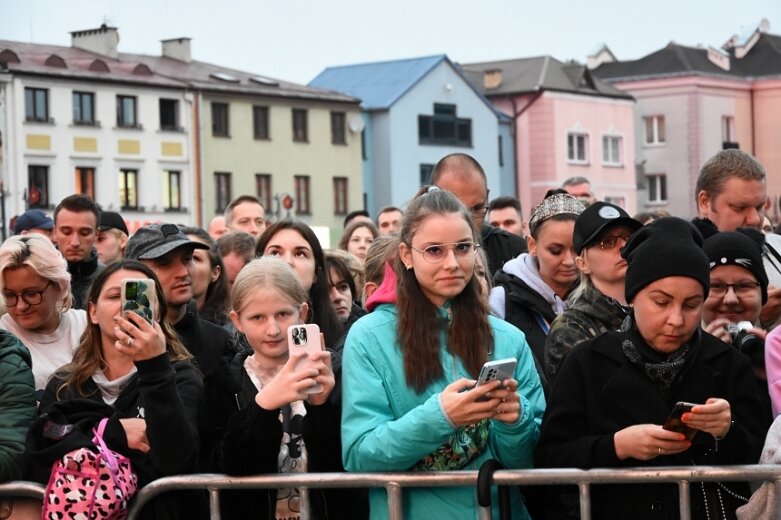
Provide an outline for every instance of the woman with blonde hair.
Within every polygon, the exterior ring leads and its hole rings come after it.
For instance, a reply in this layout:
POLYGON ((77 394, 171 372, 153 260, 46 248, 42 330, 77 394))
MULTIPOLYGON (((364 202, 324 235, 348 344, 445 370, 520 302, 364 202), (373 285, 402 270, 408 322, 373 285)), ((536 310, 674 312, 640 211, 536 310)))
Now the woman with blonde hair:
POLYGON ((87 325, 87 316, 85 311, 70 308, 72 300, 70 281, 71 277, 65 260, 49 239, 43 235, 10 236, 0 247, 0 292, 6 312, 0 319, 0 327, 18 337, 30 352, 36 389, 42 391, 50 377, 57 368, 70 362, 81 335, 87 325))

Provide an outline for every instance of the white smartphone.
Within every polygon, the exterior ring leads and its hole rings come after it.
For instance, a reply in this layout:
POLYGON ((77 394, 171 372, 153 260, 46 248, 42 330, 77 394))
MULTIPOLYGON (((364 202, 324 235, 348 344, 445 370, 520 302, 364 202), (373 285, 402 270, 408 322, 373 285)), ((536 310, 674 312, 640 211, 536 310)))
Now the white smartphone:
MULTIPOLYGON (((502 381, 508 379, 513 379, 517 364, 517 358, 505 358, 486 362, 481 369, 477 381, 476 386, 480 386, 492 381, 498 380, 502 381)), ((483 401, 488 400, 488 398, 482 397, 476 401, 483 401)))
MULTIPOLYGON (((290 326, 287 331, 289 352, 291 355, 296 352, 305 351, 308 355, 322 350, 320 335, 320 330, 317 324, 300 324, 290 326)), ((308 394, 318 394, 323 391, 323 387, 320 383, 304 391, 308 394)), ((311 362, 308 357, 300 360, 295 368, 298 370, 306 366, 311 362)))

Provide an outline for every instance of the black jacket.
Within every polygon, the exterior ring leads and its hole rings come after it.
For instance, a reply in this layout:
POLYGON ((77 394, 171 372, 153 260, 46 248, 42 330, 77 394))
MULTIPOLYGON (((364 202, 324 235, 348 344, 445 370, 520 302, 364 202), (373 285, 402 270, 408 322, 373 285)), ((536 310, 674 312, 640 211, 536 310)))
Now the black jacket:
MULTIPOLYGON (((27 453, 33 464, 32 479, 45 484, 53 462, 67 452, 83 447, 91 447, 92 429, 104 417, 110 418, 103 437, 110 448, 128 457, 139 480, 139 488, 160 477, 197 472, 199 445, 197 429, 199 408, 203 393, 202 381, 193 364, 187 361, 170 362, 166 353, 154 358, 136 363, 137 372, 129 381, 112 406, 105 404, 97 386, 91 378, 84 384, 88 397, 81 397, 70 389, 65 389, 57 397, 57 389, 63 380, 56 373, 47 385, 40 407, 42 414, 33 424, 27 438, 27 453), (146 433, 151 449, 147 454, 129 448, 120 419, 139 417, 146 419, 146 433), (68 435, 58 440, 48 438, 43 435, 43 429, 48 421, 75 426, 68 435)), ((145 511, 152 511, 143 518, 181 518, 183 514, 175 495, 154 500, 145 511)))
MULTIPOLYGON (((700 346, 693 361, 666 399, 644 372, 623 355, 621 343, 629 334, 636 341, 640 334, 631 331, 607 333, 572 351, 564 361, 550 394, 534 459, 535 467, 564 467, 593 468, 752 464, 758 461, 769 423, 762 413, 752 369, 747 359, 736 350, 707 333, 702 333, 700 346), (701 432, 694 437, 692 447, 684 452, 643 461, 632 459, 621 460, 616 456, 613 439, 615 432, 635 424, 662 424, 677 400, 704 404, 709 397, 720 397, 729 401, 734 422, 725 438, 716 444, 713 437, 701 432)), ((593 518, 630 518, 634 520, 649 518, 678 519, 678 489, 676 484, 635 484, 631 485, 599 485, 591 488, 593 518)), ((706 519, 702 487, 698 484, 691 484, 692 518, 706 519)), ((706 485, 710 518, 722 518, 714 485, 706 485)), ((734 517, 734 506, 741 505, 722 489, 721 496, 730 518, 734 517)), ((728 483, 730 489, 747 498, 750 492, 747 485, 728 483)))
POLYGON ((193 356, 198 367, 204 376, 217 367, 222 357, 231 357, 235 352, 235 343, 231 336, 225 329, 199 317, 195 301, 193 299, 187 306, 185 316, 173 326, 183 344, 193 356))
POLYGON ((488 261, 487 272, 492 276, 497 273, 507 261, 527 251, 527 247, 525 239, 516 235, 507 232, 499 228, 484 224, 481 229, 481 247, 485 250, 488 261))
MULTIPOLYGON (((264 410, 255 403, 256 389, 242 365, 252 350, 236 354, 232 361, 223 360, 219 368, 206 378, 202 429, 202 442, 203 460, 209 461, 208 471, 235 475, 273 474, 278 472, 278 457, 283 431, 279 418, 280 410, 264 410)), ((330 400, 321 406, 305 405, 307 410, 303 425, 303 435, 308 457, 308 472, 344 472, 341 460, 340 407, 330 400)), ((309 494, 313 519, 368 519, 368 497, 365 491, 346 489, 312 490, 309 494)), ((276 501, 276 490, 225 492, 221 501, 223 518, 274 519, 273 508, 276 501)))
POLYGON ((67 261, 67 268, 71 276, 72 307, 76 309, 86 309, 88 292, 90 286, 92 282, 105 267, 105 265, 98 261, 97 250, 93 248, 88 258, 84 260, 76 262, 67 261))

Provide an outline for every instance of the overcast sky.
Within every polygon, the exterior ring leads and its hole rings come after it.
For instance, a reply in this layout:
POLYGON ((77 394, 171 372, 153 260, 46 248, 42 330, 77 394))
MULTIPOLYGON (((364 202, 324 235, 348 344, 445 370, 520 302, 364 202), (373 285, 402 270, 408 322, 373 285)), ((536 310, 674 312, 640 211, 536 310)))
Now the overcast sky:
POLYGON ((534 0, 396 0, 387 2, 368 0, 245 0, 216 2, 212 0, 0 0, 0 39, 63 45, 70 45, 70 31, 94 28, 105 22, 120 29, 119 51, 159 55, 159 40, 182 36, 192 37, 192 58, 299 83, 307 83, 327 66, 414 57, 445 53, 454 61, 463 63, 549 54, 561 60, 574 59, 584 62, 590 51, 605 42, 619 59, 635 59, 662 47, 672 40, 682 44, 721 46, 731 35, 752 29, 764 17, 769 19, 772 33, 781 34, 781 0, 656 0, 652 2, 629 0, 534 0))

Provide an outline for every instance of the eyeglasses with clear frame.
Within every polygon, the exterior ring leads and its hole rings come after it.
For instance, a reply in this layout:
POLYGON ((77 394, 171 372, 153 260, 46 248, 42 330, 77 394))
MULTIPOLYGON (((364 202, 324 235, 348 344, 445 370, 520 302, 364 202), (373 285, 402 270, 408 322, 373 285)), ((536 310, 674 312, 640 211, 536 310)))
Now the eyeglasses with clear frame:
POLYGON ((711 282, 709 294, 711 296, 721 297, 725 296, 729 288, 732 288, 737 297, 748 297, 756 295, 756 289, 760 287, 761 284, 757 282, 745 281, 730 284, 719 282, 711 282))
POLYGON ((10 292, 3 292, 2 295, 5 302, 5 306, 9 308, 16 306, 20 297, 26 304, 33 306, 38 305, 42 302, 43 294, 53 282, 49 281, 43 289, 37 290, 28 289, 23 291, 19 294, 10 292))
POLYGON ((619 235, 607 235, 603 237, 595 244, 599 246, 601 250, 609 250, 615 248, 619 240, 623 240, 624 244, 628 241, 632 234, 621 234, 619 235))
POLYGON ((475 256, 479 245, 471 241, 465 241, 447 244, 437 244, 431 245, 421 250, 417 249, 410 245, 411 249, 421 254, 426 261, 430 263, 440 263, 446 258, 449 250, 453 250, 454 254, 457 259, 461 259, 475 256))

